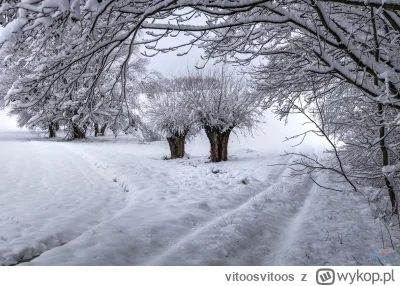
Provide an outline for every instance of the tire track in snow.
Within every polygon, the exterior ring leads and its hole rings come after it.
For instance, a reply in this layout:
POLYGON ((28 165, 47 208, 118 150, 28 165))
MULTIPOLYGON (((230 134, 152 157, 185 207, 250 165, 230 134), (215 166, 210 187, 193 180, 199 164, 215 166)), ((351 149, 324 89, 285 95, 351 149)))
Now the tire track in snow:
POLYGON ((299 236, 298 235, 301 230, 301 225, 304 220, 305 215, 313 208, 311 206, 314 201, 317 186, 313 183, 311 179, 309 179, 305 186, 305 190, 310 189, 309 192, 305 191, 305 196, 302 200, 302 203, 300 208, 293 216, 288 218, 288 222, 286 223, 282 233, 279 236, 276 242, 273 247, 274 250, 265 257, 262 265, 286 265, 288 261, 285 261, 285 255, 289 252, 291 247, 296 240, 299 236))
MULTIPOLYGON (((144 263, 146 265, 163 265, 167 261, 169 256, 173 255, 179 252, 181 247, 186 243, 193 240, 202 233, 208 231, 219 224, 224 221, 224 217, 230 217, 239 211, 245 211, 254 201, 263 196, 273 191, 275 187, 281 183, 285 176, 290 174, 291 170, 289 167, 283 167, 277 175, 278 180, 271 184, 265 189, 252 196, 247 200, 243 203, 236 207, 224 213, 219 217, 214 218, 204 223, 204 225, 194 231, 189 233, 181 238, 173 245, 167 249, 162 253, 158 256, 144 263)), ((289 158, 287 162, 282 165, 288 164, 292 158, 289 158)), ((260 187, 261 185, 266 182, 261 182, 260 187)))

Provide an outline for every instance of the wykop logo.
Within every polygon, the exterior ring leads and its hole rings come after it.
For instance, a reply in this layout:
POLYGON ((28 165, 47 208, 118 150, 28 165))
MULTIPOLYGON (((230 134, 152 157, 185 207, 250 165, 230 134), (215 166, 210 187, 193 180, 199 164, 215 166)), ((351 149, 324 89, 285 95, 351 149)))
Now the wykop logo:
POLYGON ((317 284, 322 285, 333 285, 335 281, 335 271, 329 268, 323 268, 316 271, 316 280, 317 284))

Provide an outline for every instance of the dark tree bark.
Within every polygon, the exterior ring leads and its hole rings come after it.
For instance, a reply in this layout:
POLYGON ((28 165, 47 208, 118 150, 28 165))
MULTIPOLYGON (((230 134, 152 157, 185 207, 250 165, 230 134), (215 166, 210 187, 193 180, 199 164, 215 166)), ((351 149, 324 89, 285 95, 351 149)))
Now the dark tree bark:
MULTIPOLYGON (((381 118, 380 123, 380 127, 379 132, 381 140, 379 141, 382 155, 382 166, 386 166, 390 165, 390 159, 388 150, 387 150, 385 141, 386 129, 385 124, 383 118, 384 117, 383 110, 383 106, 380 102, 378 105, 378 114, 381 118)), ((384 178, 385 184, 388 190, 392 208, 392 213, 398 215, 398 204, 395 192, 391 183, 387 176, 385 174, 384 178)), ((375 60, 379 63, 379 42, 377 36, 378 35, 377 31, 376 20, 374 16, 374 9, 371 9, 371 20, 375 45, 375 60)), ((379 77, 375 76, 374 81, 375 84, 378 85, 378 78, 379 77)))
POLYGON ((53 138, 56 137, 56 124, 52 122, 50 122, 48 127, 49 133, 49 138, 53 138))
POLYGON ((171 156, 171 159, 182 158, 184 157, 185 151, 185 141, 187 133, 186 131, 184 134, 175 133, 175 134, 169 137, 167 137, 167 140, 169 144, 171 156))
POLYGON ((210 161, 213 162, 227 161, 228 159, 228 147, 229 137, 232 130, 232 128, 227 129, 226 131, 221 131, 223 130, 213 127, 209 126, 205 126, 205 132, 209 140, 210 144, 210 161))
POLYGON ((72 138, 75 139, 84 139, 86 135, 86 128, 80 126, 74 123, 72 125, 72 138))
POLYGON ((105 131, 107 126, 107 124, 103 124, 100 130, 99 135, 100 136, 104 136, 105 135, 105 131))
POLYGON ((99 127, 97 121, 95 124, 94 122, 95 133, 95 137, 97 137, 99 132, 99 127))
MULTIPOLYGON (((385 127, 383 120, 381 120, 381 126, 379 130, 381 140, 379 141, 382 154, 382 160, 383 166, 386 166, 390 165, 389 154, 385 144, 385 136, 386 132, 385 127)), ((384 178, 385 184, 388 190, 392 208, 392 213, 394 214, 398 214, 398 204, 395 192, 391 183, 387 176, 384 176, 384 178)), ((378 107, 378 113, 382 118, 383 116, 383 106, 379 102, 378 107)))

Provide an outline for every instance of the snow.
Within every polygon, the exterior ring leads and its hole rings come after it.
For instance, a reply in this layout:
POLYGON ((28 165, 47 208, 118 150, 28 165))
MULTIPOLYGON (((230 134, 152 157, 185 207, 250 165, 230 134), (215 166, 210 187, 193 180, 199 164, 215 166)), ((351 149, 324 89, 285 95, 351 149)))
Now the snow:
POLYGON ((63 146, 58 144, 35 142, 7 142, 3 143, 1 154, 2 161, 14 164, 3 164, 0 168, 2 174, 6 176, 10 175, 10 180, 2 182, 1 202, 2 214, 0 221, 1 226, 0 245, 0 256, 3 263, 16 262, 16 258, 35 256, 50 248, 59 246, 78 237, 82 233, 89 230, 94 225, 111 217, 116 209, 121 208, 124 202, 123 195, 116 186, 97 175, 96 171, 75 158, 72 153, 63 152, 63 146), (77 189, 75 182, 80 182, 77 189), (16 178, 12 175, 19 173, 16 178), (46 160, 40 160, 43 156, 46 160), (37 176, 37 180, 31 178, 37 176), (21 174, 20 170, 25 170, 21 174))
MULTIPOLYGON (((288 177, 293 173, 285 164, 293 158, 279 156, 291 146, 282 143, 285 133, 275 121, 269 126, 263 125, 258 137, 246 140, 240 136, 231 140, 229 161, 220 163, 207 163, 208 148, 205 136, 201 136, 186 145, 190 158, 175 160, 162 160, 168 151, 166 142, 154 142, 150 144, 137 144, 131 136, 92 138, 77 141, 49 140, 33 133, 10 131, 0 133, 0 207, 0 265, 260 265, 357 265, 356 259, 364 265, 379 265, 370 258, 370 253, 382 249, 379 223, 374 223, 374 211, 360 194, 334 192, 319 188, 307 177, 288 177)), ((317 151, 321 145, 310 139, 300 150, 317 151)), ((389 262, 394 265, 400 265, 399 253, 391 251, 389 262)), ((385 244, 389 243, 388 236, 384 231, 385 244)), ((329 182, 325 176, 318 180, 329 182)), ((399 246, 399 240, 393 242, 399 246)))
POLYGON ((382 173, 389 173, 396 172, 400 170, 400 165, 390 165, 386 166, 383 166, 382 169, 382 173))
POLYGON ((89 10, 90 11, 97 11, 99 9, 100 5, 98 1, 94 0, 88 0, 86 3, 85 9, 89 10))
POLYGON ((26 24, 26 20, 22 19, 15 19, 15 20, 11 22, 11 23, 4 27, 0 26, 0 43, 2 44, 7 40, 11 39, 15 33, 16 33, 26 24))

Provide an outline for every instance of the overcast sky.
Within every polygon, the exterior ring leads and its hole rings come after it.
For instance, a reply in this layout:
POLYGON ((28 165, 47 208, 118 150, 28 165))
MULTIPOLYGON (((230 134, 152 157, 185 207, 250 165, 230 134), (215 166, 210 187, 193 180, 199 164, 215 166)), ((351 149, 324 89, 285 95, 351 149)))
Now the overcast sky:
POLYGON ((201 59, 202 51, 194 47, 189 54, 184 56, 179 56, 175 55, 179 52, 161 53, 154 57, 150 58, 149 70, 155 70, 160 71, 163 75, 167 77, 171 75, 177 75, 184 74, 188 68, 194 67, 196 63, 202 62, 201 59))

